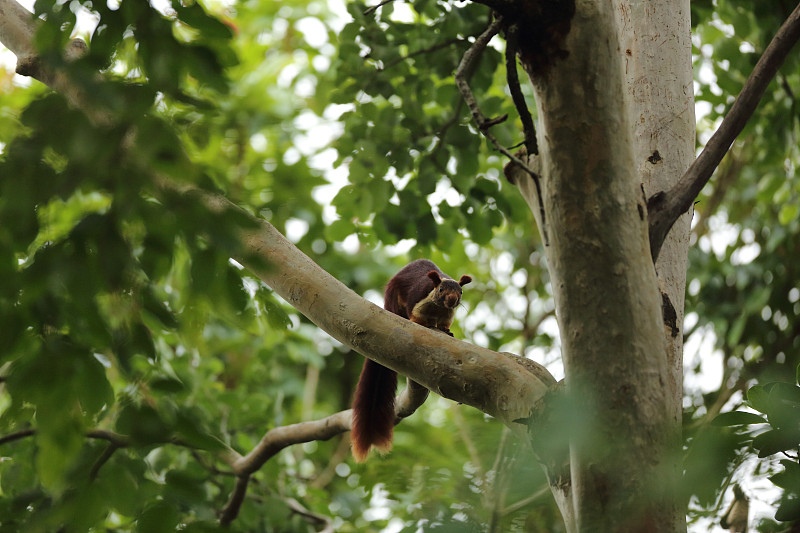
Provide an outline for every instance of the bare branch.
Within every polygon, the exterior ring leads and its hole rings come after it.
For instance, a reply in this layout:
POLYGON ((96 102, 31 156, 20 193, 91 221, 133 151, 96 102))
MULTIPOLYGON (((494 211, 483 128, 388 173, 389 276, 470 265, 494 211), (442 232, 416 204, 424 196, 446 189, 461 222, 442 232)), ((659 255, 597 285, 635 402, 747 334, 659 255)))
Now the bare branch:
POLYGON ((0 42, 16 55, 19 61, 25 61, 35 57, 38 53, 33 45, 32 37, 36 29, 36 20, 33 14, 28 11, 15 0, 0 0, 0 42))
POLYGON ((363 13, 364 15, 368 15, 375 11, 379 8, 385 5, 394 1, 395 0, 383 0, 378 4, 370 7, 366 9, 363 13))
MULTIPOLYGON (((487 28, 464 54, 455 74, 455 81, 480 131, 495 145, 498 150, 507 152, 488 131, 489 127, 501 121, 500 119, 486 120, 469 86, 467 79, 475 66, 476 62, 482 54, 491 40, 502 29, 502 19, 498 17, 491 22, 487 28)), ((514 155, 509 152, 508 157, 513 159, 514 155)))
MULTIPOLYGON (((231 522, 224 522, 222 518, 233 521, 238 513, 238 508, 243 501, 249 477, 280 451, 292 445, 314 441, 323 441, 350 430, 352 426, 352 410, 345 410, 319 420, 302 422, 272 429, 266 432, 259 443, 246 455, 230 462, 238 480, 230 497, 220 515, 220 520, 223 525, 231 522)), ((429 390, 408 378, 408 385, 398 397, 395 402, 396 423, 414 413, 427 397, 429 390)))
POLYGON ((507 74, 507 81, 512 98, 522 123, 525 139, 524 144, 528 154, 539 155, 538 146, 533 119, 528 109, 520 86, 517 69, 518 35, 519 28, 517 24, 511 24, 507 31, 505 62, 507 74))
POLYGON ((219 515, 219 521, 222 526, 229 526, 237 516, 245 497, 250 477, 248 474, 244 476, 238 476, 235 481, 234 488, 228 501, 219 515))
MULTIPOLYGON (((555 380, 544 367, 538 367, 537 373, 522 369, 502 354, 442 335, 381 309, 365 300, 321 268, 292 244, 269 223, 251 215, 228 200, 223 195, 202 190, 188 183, 176 184, 167 177, 151 170, 151 179, 162 202, 169 207, 178 209, 185 206, 206 208, 210 213, 234 213, 248 222, 239 229, 240 246, 231 255, 273 289, 281 297, 325 331, 350 348, 401 374, 412 378, 426 388, 452 400, 472 406, 513 426, 514 421, 528 416, 534 404, 555 380), (514 391, 513 400, 509 401, 505 391, 514 391), (495 383, 503 383, 499 390, 495 383), (495 379, 486 380, 488 374, 495 379)), ((102 109, 89 113, 98 103, 88 98, 78 98, 75 102, 96 124, 109 124, 112 117, 102 109)), ((480 38, 487 42, 499 29, 493 24, 480 38)), ((25 37, 33 42, 32 32, 25 37)), ((11 0, 0 0, 4 6, 11 0)), ((64 84, 72 83, 65 77, 64 84)))
MULTIPOLYGON (((490 127, 504 121, 507 116, 490 119, 485 118, 467 81, 477 61, 490 41, 502 29, 502 18, 498 15, 465 53, 455 73, 456 84, 473 116, 480 132, 491 142, 494 147, 516 165, 529 174, 534 181, 538 193, 542 235, 545 246, 549 244, 539 176, 528 165, 502 145, 499 142, 489 130, 490 127)), ((526 147, 530 140, 529 135, 533 128, 533 124, 522 97, 522 105, 524 112, 520 111, 525 129, 526 147), (529 127, 525 126, 525 113, 530 121, 529 127)), ((506 60, 509 85, 513 85, 513 78, 517 78, 516 65, 516 50, 512 52, 514 59, 512 68, 508 68, 508 55, 506 60)), ((533 146, 538 154, 534 131, 533 136, 533 146)), ((512 87, 512 98, 517 102, 512 87)), ((519 89, 519 83, 516 79, 516 89, 519 89)))
POLYGON ((105 448, 105 449, 101 455, 93 465, 89 475, 89 480, 95 480, 99 472, 102 467, 113 455, 121 447, 112 442, 105 448))
MULTIPOLYGON (((324 441, 351 429, 352 421, 352 410, 345 410, 319 420, 310 421, 274 428, 266 432, 259 443, 247 454, 236 461, 232 466, 236 474, 240 476, 250 475, 259 469, 272 457, 285 448, 291 445, 314 441, 324 441)), ((409 379, 408 385, 397 398, 395 410, 397 418, 396 423, 414 413, 419 406, 424 402, 428 395, 429 390, 409 379)))
POLYGON ((505 507, 501 512, 503 516, 513 513, 520 509, 549 494, 551 489, 546 485, 531 495, 505 507))
MULTIPOLYGON (((400 419, 409 415, 424 401, 428 389, 459 402, 473 406, 499 419, 519 432, 524 432, 524 426, 514 421, 526 418, 554 380, 544 368, 531 361, 524 368, 505 355, 465 343, 429 330, 377 307, 353 292, 323 270, 287 240, 269 223, 251 216, 220 195, 195 188, 188 184, 178 184, 152 170, 151 177, 159 197, 167 206, 178 208, 184 205, 200 206, 214 213, 235 212, 250 221, 239 230, 240 246, 232 255, 308 318, 347 346, 420 383, 409 385, 398 400, 397 414, 400 419)), ((236 486, 220 517, 221 523, 230 523, 238 512, 246 492, 249 476, 281 449, 291 444, 329 438, 350 429, 351 411, 343 411, 319 421, 306 422, 269 431, 245 458, 230 449, 224 458, 238 476, 236 486)), ((83 109, 96 124, 108 124, 111 118, 103 109, 93 110, 91 99, 82 94, 71 103, 83 109)), ((103 438, 121 446, 127 445, 127 437, 96 429, 88 435, 92 438, 103 438)), ((33 73, 40 79, 51 79, 40 70, 33 73)), ((54 83, 56 89, 75 90, 54 83)), ((71 82, 64 77, 64 86, 71 82)))
MULTIPOLYGON (((0 437, 0 445, 16 441, 34 435, 37 430, 31 428, 23 430, 0 437)), ((0 15, 2 15, 2 11, 0 11, 0 15)))
POLYGON ((321 440, 327 440, 336 435, 350 430, 351 422, 351 410, 345 410, 319 420, 302 422, 285 426, 274 428, 266 432, 259 443, 247 454, 232 465, 235 472, 240 476, 248 476, 256 471, 268 460, 286 447, 296 444, 321 440))
POLYGON ((299 501, 294 498, 283 497, 283 500, 291 511, 301 516, 313 524, 324 526, 322 530, 318 533, 333 533, 333 522, 331 518, 311 511, 303 506, 299 501))
POLYGON ((776 34, 762 55, 723 122, 708 142, 705 148, 677 183, 667 192, 658 193, 648 199, 649 228, 651 256, 655 262, 668 232, 677 219, 688 210, 754 112, 767 87, 792 48, 800 38, 800 4, 799 3, 776 34))
POLYGON ((435 52, 442 49, 462 42, 464 39, 453 38, 431 46, 427 48, 416 50, 404 56, 398 57, 387 63, 380 69, 377 71, 380 72, 385 71, 402 62, 417 56, 435 52))

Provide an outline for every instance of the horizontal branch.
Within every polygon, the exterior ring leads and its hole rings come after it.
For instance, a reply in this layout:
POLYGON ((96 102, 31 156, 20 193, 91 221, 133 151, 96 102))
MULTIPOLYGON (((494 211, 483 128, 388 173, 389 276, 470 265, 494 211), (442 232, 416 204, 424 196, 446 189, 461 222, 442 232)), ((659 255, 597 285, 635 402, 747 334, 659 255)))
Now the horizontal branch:
MULTIPOLYGON (((203 208, 216 213, 237 213, 248 225, 240 229, 240 249, 233 256, 289 303, 327 333, 355 351, 414 380, 429 390, 458 402, 472 406, 512 426, 514 420, 528 418, 532 407, 555 380, 543 366, 537 364, 535 373, 519 365, 511 357, 460 341, 436 331, 422 327, 376 306, 355 293, 316 264, 265 220, 254 217, 219 194, 199 189, 191 185, 177 185, 151 170, 151 177, 166 203, 203 208)), ((102 109, 94 109, 92 101, 82 94, 72 102, 94 120, 103 123, 110 118, 102 109)), ((15 37, 19 49, 32 50, 33 28, 28 25, 27 46, 15 37)), ((44 82, 53 79, 52 73, 37 71, 44 82)), ((11 0, 0 0, 0 9, 16 4, 11 0)), ((494 25, 486 33, 485 39, 498 28, 494 25)), ((6 35, 0 33, 0 41, 5 42, 6 35)))
POLYGON ((663 242, 672 226, 683 213, 687 212, 723 158, 754 112, 766 89, 789 53, 800 37, 800 4, 798 4, 771 41, 746 81, 739 95, 718 129, 710 139, 701 153, 677 183, 668 191, 656 194, 648 200, 648 212, 651 255, 654 262, 657 258, 663 242))
POLYGON ((232 256, 269 286, 292 306, 341 343, 363 355, 414 380, 439 395, 474 407, 510 425, 517 419, 527 418, 533 405, 555 381, 544 367, 535 363, 535 371, 517 364, 515 358, 461 341, 418 325, 380 308, 355 293, 320 267, 290 242, 268 222, 251 216, 219 194, 201 190, 188 185, 180 187, 163 180, 159 185, 166 190, 170 188, 177 197, 166 201, 202 205, 211 212, 221 214, 233 211, 249 219, 249 227, 240 229, 241 249, 232 256))
MULTIPOLYGON (((153 170, 151 177, 163 201, 170 206, 201 207, 215 213, 236 213, 248 221, 239 234, 241 246, 232 256, 250 270, 290 304, 333 337, 354 350, 408 377, 421 385, 409 385, 398 402, 398 419, 411 414, 424 400, 428 389, 448 398, 477 408, 524 432, 523 426, 514 421, 528 418, 535 404, 555 381, 545 368, 532 361, 474 346, 420 326, 380 308, 359 296, 322 269, 278 232, 272 225, 247 213, 221 195, 186 185, 178 185, 153 170)), ((326 439, 350 429, 352 416, 350 411, 343 411, 320 420, 300 423, 270 430, 253 450, 244 457, 229 449, 226 459, 237 475, 236 486, 220 516, 220 523, 226 524, 235 519, 245 495, 250 475, 283 448, 296 443, 326 439)), ((103 110, 91 108, 91 101, 78 87, 76 96, 69 101, 86 112, 95 123, 106 124, 110 117, 103 110)), ((58 78, 43 67, 27 73, 46 83, 58 78)), ((120 447, 125 445, 124 438, 113 443, 120 447)))

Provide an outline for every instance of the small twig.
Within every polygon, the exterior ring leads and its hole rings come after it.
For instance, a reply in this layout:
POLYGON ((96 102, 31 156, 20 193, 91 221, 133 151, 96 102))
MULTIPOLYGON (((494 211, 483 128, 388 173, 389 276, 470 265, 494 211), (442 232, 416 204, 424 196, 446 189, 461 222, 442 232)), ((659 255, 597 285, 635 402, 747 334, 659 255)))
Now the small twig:
POLYGON ((231 524, 233 520, 237 517, 240 509, 245 497, 250 476, 249 475, 237 476, 234 488, 228 501, 222 510, 219 517, 220 525, 227 527, 231 524))
POLYGON ((798 4, 771 41, 743 86, 742 90, 718 129, 707 143, 705 148, 680 179, 669 191, 658 193, 648 199, 648 209, 651 258, 656 261, 667 234, 677 219, 688 210, 754 112, 767 87, 776 74, 788 54, 800 37, 800 4, 798 4))
POLYGON ((31 428, 23 430, 1 437, 0 438, 0 445, 1 445, 25 438, 34 435, 37 430, 31 428))
POLYGON ((506 45, 505 60, 507 75, 507 81, 513 101, 522 122, 525 139, 524 143, 528 154, 538 155, 538 147, 533 119, 527 107, 520 85, 517 70, 518 34, 519 29, 517 24, 512 24, 507 28, 506 39, 506 45))
POLYGON ((350 453, 350 446, 349 439, 341 437, 338 445, 329 459, 328 463, 324 469, 320 472, 310 481, 309 486, 315 489, 323 489, 336 477, 336 469, 339 464, 346 460, 350 453))
POLYGON ((431 46, 427 48, 416 50, 404 56, 398 57, 387 63, 377 71, 380 72, 387 70, 396 65, 402 62, 417 56, 435 52, 441 49, 460 43, 464 39, 454 38, 431 46))
MULTIPOLYGON (((126 447, 130 444, 128 437, 108 430, 91 430, 86 433, 87 438, 105 440, 118 447, 126 447)), ((164 441, 167 442, 175 442, 171 441, 164 441)))
MULTIPOLYGON (((502 29, 502 17, 498 15, 465 53, 455 73, 456 84, 480 131, 494 147, 516 165, 529 174, 534 181, 538 195, 543 237, 545 246, 549 245, 549 240, 546 228, 545 215, 540 183, 538 174, 531 169, 528 165, 499 143, 489 130, 490 127, 505 120, 506 116, 488 120, 484 116, 469 86, 467 79, 477 61, 491 40, 502 29)), ((514 75, 516 76, 516 64, 514 64, 514 75)), ((526 142, 528 134, 526 130, 526 142)))
MULTIPOLYGON (((508 29, 507 34, 506 53, 505 57, 507 81, 512 98, 522 123, 525 140, 524 144, 528 154, 538 155, 539 151, 533 119, 527 107, 518 78, 516 57, 518 50, 518 24, 511 24, 508 29)), ((550 245, 547 231, 545 213, 540 181, 538 174, 529 172, 536 188, 542 226, 542 233, 545 246, 550 245)))
POLYGON ((488 138, 490 134, 486 130, 486 126, 487 120, 484 116, 468 84, 467 80, 468 76, 472 73, 475 63, 480 57, 493 37, 498 34, 502 27, 502 19, 498 16, 489 25, 485 31, 478 36, 476 40, 464 54, 460 63, 455 72, 455 80, 458 87, 479 128, 488 138))
POLYGON ((499 151, 531 175, 536 175, 527 165, 499 143, 495 137, 487 129, 502 120, 497 119, 487 120, 483 114, 468 84, 467 79, 471 73, 475 63, 491 40, 500 30, 502 26, 502 19, 498 16, 477 39, 473 44, 464 54, 460 63, 455 72, 455 82, 479 129, 484 135, 495 147, 499 151))
POLYGON ((92 467, 89 475, 89 479, 92 480, 96 479, 96 478, 99 473, 99 471, 102 467, 113 455, 120 447, 115 444, 116 443, 111 442, 105 449, 101 455, 92 467))
POLYGON ((537 491, 533 494, 506 507, 501 512, 502 516, 506 516, 526 506, 551 492, 549 486, 546 486, 541 489, 537 491))
POLYGON ((379 8, 385 5, 394 1, 395 0, 383 0, 378 4, 370 7, 366 9, 363 13, 364 15, 368 15, 375 11, 379 8))
POLYGON ((327 516, 315 513, 304 507, 296 498, 284 497, 282 499, 292 512, 301 516, 311 523, 324 526, 320 533, 327 532, 333 532, 333 522, 331 518, 327 516))
POLYGON ((236 476, 236 474, 230 471, 221 470, 212 464, 208 464, 197 450, 192 449, 190 452, 193 457, 201 467, 202 467, 212 474, 216 475, 229 476, 236 476))
POLYGON ((477 447, 472 439, 466 426, 465 420, 459 405, 453 404, 451 410, 455 424, 458 430, 460 439, 463 443, 473 464, 477 470, 477 476, 482 478, 487 475, 480 457, 477 447))

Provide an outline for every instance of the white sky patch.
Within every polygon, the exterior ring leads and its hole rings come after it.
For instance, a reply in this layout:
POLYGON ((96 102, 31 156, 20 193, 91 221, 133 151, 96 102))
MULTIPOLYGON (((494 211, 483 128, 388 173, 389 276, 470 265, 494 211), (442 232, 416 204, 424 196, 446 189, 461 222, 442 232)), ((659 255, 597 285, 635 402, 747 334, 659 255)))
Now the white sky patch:
POLYGON ((365 521, 387 520, 390 516, 392 512, 388 506, 388 498, 389 492, 387 491, 382 483, 377 483, 373 489, 371 498, 370 499, 370 508, 366 509, 363 514, 365 521))
POLYGON ((343 29, 344 25, 353 20, 347 11, 346 4, 346 0, 327 0, 327 9, 334 15, 327 23, 332 30, 337 33, 343 29))
POLYGON ((341 135, 343 131, 343 124, 335 120, 331 120, 321 117, 310 111, 304 111, 294 119, 294 125, 303 132, 295 136, 297 146, 304 155, 308 156, 325 154, 320 161, 326 166, 317 166, 316 160, 311 162, 316 168, 324 169, 331 168, 336 158, 336 150, 329 148, 320 154, 316 154, 330 145, 333 140, 341 135))
POLYGON ((354 254, 358 253, 360 249, 360 242, 357 235, 351 234, 342 241, 339 245, 343 251, 347 253, 354 254))
POLYGON ((696 331, 689 336, 684 346, 684 386, 687 392, 696 392, 708 393, 719 389, 722 382, 724 365, 723 359, 724 355, 721 350, 715 349, 716 335, 711 327, 707 326, 696 331))
POLYGON ((286 236, 291 242, 296 244, 298 242, 306 235, 309 229, 309 224, 304 220, 296 218, 289 218, 286 223, 286 236))
POLYGON ((703 252, 707 253, 712 251, 720 259, 725 258, 726 249, 734 243, 735 243, 739 235, 739 229, 734 225, 727 222, 727 213, 721 212, 708 218, 709 233, 701 237, 698 241, 698 245, 703 252))
POLYGON ((263 133, 255 133, 249 138, 250 145, 253 150, 258 153, 263 153, 267 151, 268 145, 268 141, 266 137, 263 133))
POLYGON ((436 188, 433 193, 429 194, 427 198, 428 202, 433 205, 437 205, 443 201, 445 201, 449 206, 454 207, 461 205, 463 198, 452 186, 449 180, 444 177, 437 182, 436 188))
POLYGON ((298 20, 295 24, 295 28, 302 33, 305 40, 308 44, 314 48, 320 48, 324 45, 328 44, 328 32, 326 27, 318 18, 310 17, 306 17, 298 20))
POLYGON ((748 264, 755 260, 760 254, 761 248, 758 243, 752 243, 741 247, 734 251, 731 256, 731 264, 736 265, 743 265, 748 264))

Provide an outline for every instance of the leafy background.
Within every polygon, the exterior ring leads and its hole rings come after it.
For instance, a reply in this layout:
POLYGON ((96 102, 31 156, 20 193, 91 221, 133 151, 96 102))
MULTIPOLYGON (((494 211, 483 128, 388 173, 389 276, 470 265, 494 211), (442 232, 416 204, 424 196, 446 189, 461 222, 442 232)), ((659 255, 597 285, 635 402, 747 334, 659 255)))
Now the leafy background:
MULTIPOLYGON (((235 481, 217 455, 225 445, 246 453, 268 429, 347 409, 362 359, 329 338, 228 257, 237 245, 231 234, 240 221, 229 214, 215 215, 158 194, 152 174, 221 191, 235 203, 268 220, 336 278, 379 304, 384 282, 411 257, 430 257, 452 276, 473 275, 454 329, 457 336, 493 349, 524 353, 561 375, 550 288, 530 210, 502 176, 503 161, 474 131, 451 77, 470 39, 485 27, 489 14, 485 6, 430 0, 390 3, 369 14, 363 2, 284 1, 111 3, 39 1, 35 7, 48 18, 37 37, 44 58, 89 91, 108 119, 100 128, 58 96, 2 67, 0 76, 0 436, 35 434, 0 442, 0 531, 100 530, 129 531, 212 531, 235 481), (87 57, 62 65, 57 53, 74 32, 91 43, 87 57), (105 430, 131 436, 120 449, 86 432, 105 430)), ((791 401, 800 345, 798 257, 798 55, 793 53, 697 205, 688 283, 685 416, 687 497, 691 530, 708 531, 737 481, 749 496, 760 531, 781 531, 773 512, 798 496, 797 439, 784 447, 762 448, 768 430, 796 429, 797 414, 762 400, 775 392, 778 404, 791 401), (718 412, 738 409, 767 414, 768 424, 719 418, 718 412)), ((321 526, 312 516, 328 516, 337 531, 487 531, 560 531, 562 527, 539 466, 528 461, 498 423, 468 408, 435 397, 397 429, 393 453, 355 466, 345 436, 284 450, 256 474, 233 530, 313 531, 321 526)), ((699 142, 713 131, 791 4, 721 0, 692 2, 699 142)), ((504 82, 500 39, 469 79, 487 117, 509 113, 510 119, 493 130, 507 147, 523 140, 504 82)))

